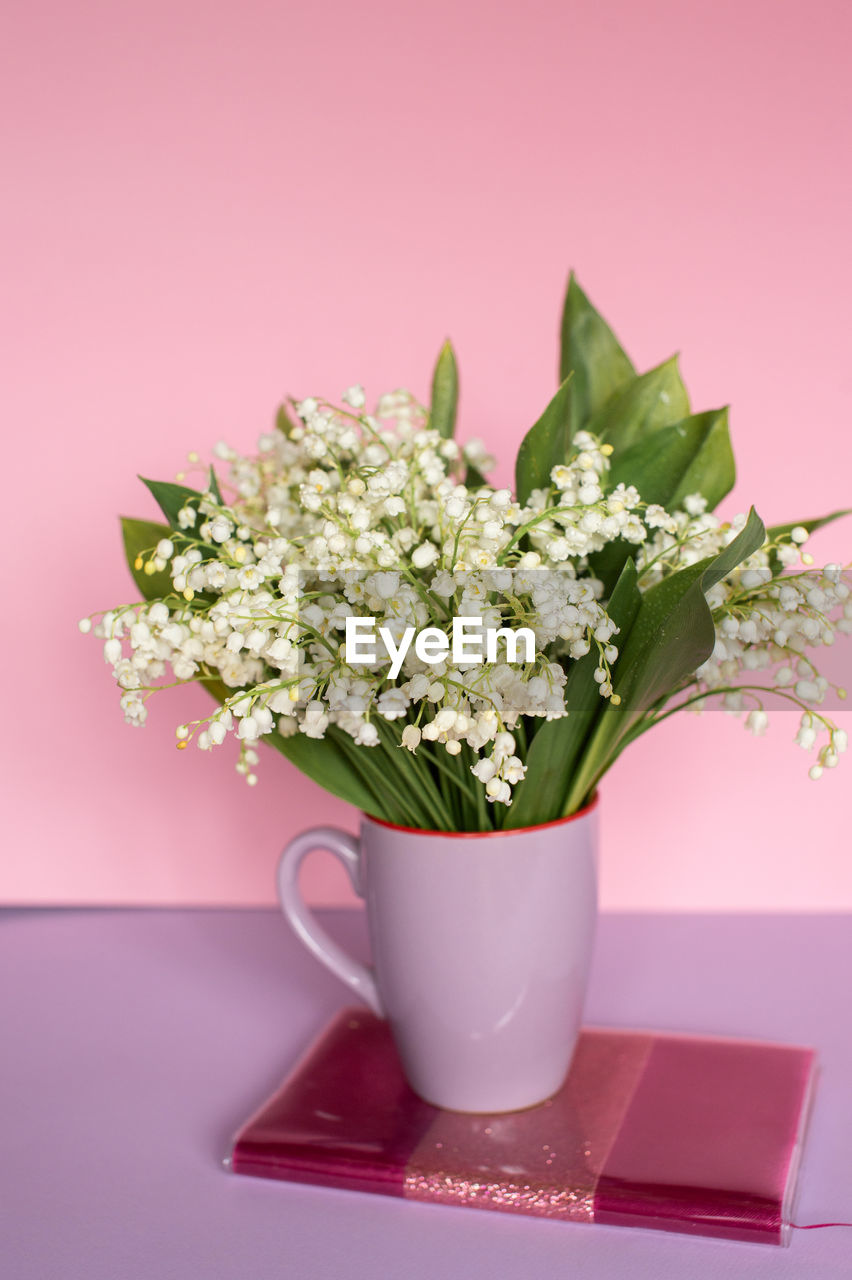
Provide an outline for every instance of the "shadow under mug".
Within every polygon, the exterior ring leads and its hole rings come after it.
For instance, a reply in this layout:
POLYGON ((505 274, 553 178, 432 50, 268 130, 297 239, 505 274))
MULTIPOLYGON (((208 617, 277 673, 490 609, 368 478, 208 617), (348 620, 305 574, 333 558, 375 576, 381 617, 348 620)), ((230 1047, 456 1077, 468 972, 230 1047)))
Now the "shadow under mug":
POLYGON ((597 797, 572 817, 535 827, 488 833, 443 833, 401 828, 362 814, 359 838, 333 827, 318 826, 295 837, 285 848, 278 867, 278 891, 285 916, 305 946, 379 1016, 388 1020, 409 1083, 423 1099, 444 1109, 482 1113, 515 1111, 536 1105, 556 1093, 565 1079, 579 1032, 597 916, 597 797), (318 848, 328 850, 341 860, 358 895, 365 899, 373 967, 357 962, 332 940, 307 907, 297 885, 302 859, 318 848))

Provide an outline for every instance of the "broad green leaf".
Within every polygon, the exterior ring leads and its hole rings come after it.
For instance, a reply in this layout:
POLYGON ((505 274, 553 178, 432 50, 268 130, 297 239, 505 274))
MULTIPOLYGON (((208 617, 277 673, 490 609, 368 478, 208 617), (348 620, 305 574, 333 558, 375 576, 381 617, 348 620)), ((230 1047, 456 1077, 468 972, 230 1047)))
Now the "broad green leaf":
POLYGON ((519 503, 524 504, 533 489, 550 487, 550 471, 554 466, 565 462, 570 445, 571 393, 571 379, 569 375, 540 417, 526 434, 519 448, 516 463, 516 495, 519 503))
MULTIPOLYGON (((326 791, 376 817, 385 817, 387 809, 385 800, 368 786, 336 739, 335 735, 328 731, 323 739, 313 739, 300 732, 286 738, 274 731, 263 738, 301 771, 326 791)), ((353 744, 354 750, 370 752, 375 748, 357 747, 353 744)), ((386 820, 400 821, 392 817, 386 820)))
POLYGON ((150 480, 140 476, 141 480, 151 492, 173 529, 179 528, 178 513, 190 500, 200 501, 202 494, 197 491, 175 483, 156 481, 150 480))
POLYGON ((656 431, 653 435, 642 439, 614 457, 608 480, 608 487, 613 488, 619 483, 634 485, 645 502, 658 503, 670 510, 676 509, 690 493, 702 493, 711 511, 731 489, 735 479, 735 468, 728 427, 727 409, 698 414, 656 431))
MULTIPOLYGON (((362 810, 382 817, 380 802, 353 769, 349 760, 331 736, 320 739, 312 739, 301 733, 285 737, 274 731, 261 739, 293 763, 298 769, 324 789, 362 810)), ((201 682, 220 704, 237 692, 219 681, 211 679, 201 682)))
POLYGON ((160 599, 175 593, 168 570, 148 575, 142 570, 135 568, 135 562, 140 555, 149 560, 149 555, 161 540, 170 536, 171 532, 170 527, 164 524, 121 517, 121 526, 126 559, 136 585, 145 600, 160 599))
POLYGON ((447 340, 441 349, 433 374, 431 397, 430 426, 438 431, 443 438, 451 438, 454 433, 456 420, 459 390, 459 381, 457 363, 451 342, 447 340))
POLYGON ((711 654, 715 643, 715 629, 705 593, 763 545, 766 535, 764 525, 752 507, 746 526, 718 555, 667 577, 643 594, 641 607, 615 667, 614 689, 621 699, 621 705, 609 704, 599 718, 571 786, 564 812, 569 813, 579 807, 614 759, 635 725, 654 704, 674 693, 711 654))
POLYGON ((600 550, 589 555, 588 560, 590 573, 604 584, 604 596, 610 595, 627 561, 634 562, 638 547, 620 538, 607 544, 600 550))
POLYGON ((573 374, 571 434, 588 426, 590 419, 635 376, 634 367, 609 327, 584 294, 571 272, 563 309, 561 328, 560 384, 573 374))
MULTIPOLYGON (((527 773, 525 779, 515 790, 514 798, 503 825, 507 829, 534 825, 562 817, 572 774, 576 768, 592 726, 605 707, 593 675, 597 664, 597 651, 594 647, 585 657, 571 664, 565 688, 566 717, 544 723, 535 732, 527 757, 527 773)), ((631 559, 626 563, 607 607, 609 614, 619 627, 619 644, 625 642, 640 608, 641 598, 637 584, 637 571, 631 559)))
POLYGON ((680 376, 676 356, 643 374, 632 378, 594 414, 588 424, 588 429, 597 436, 612 445, 617 455, 638 441, 669 425, 688 417, 690 410, 687 392, 680 376))
MULTIPOLYGON (((693 416, 668 426, 659 427, 650 435, 643 436, 613 458, 613 464, 606 481, 609 490, 621 482, 635 485, 644 501, 658 503, 671 510, 676 509, 689 494, 699 492, 707 499, 709 508, 713 509, 734 484, 735 470, 727 423, 727 410, 720 410, 693 416)), ((590 569, 603 582, 605 591, 611 590, 626 560, 635 557, 638 548, 620 538, 589 557, 590 569)))
POLYGON ((715 643, 715 629, 704 594, 763 546, 767 532, 753 507, 745 526, 727 546, 715 556, 667 577, 644 594, 641 609, 623 657, 623 670, 619 673, 618 692, 624 683, 623 703, 629 711, 631 704, 644 711, 666 693, 671 691, 709 657, 715 643))
MULTIPOLYGON (((303 773, 326 791, 374 817, 400 825, 421 825, 425 828, 432 825, 423 810, 413 788, 410 794, 400 795, 389 778, 387 764, 383 756, 387 743, 380 747, 365 747, 356 745, 351 737, 332 724, 323 739, 312 739, 301 733, 284 737, 276 731, 263 735, 261 741, 278 751, 303 773)), ((220 704, 238 692, 211 678, 200 682, 220 704)))

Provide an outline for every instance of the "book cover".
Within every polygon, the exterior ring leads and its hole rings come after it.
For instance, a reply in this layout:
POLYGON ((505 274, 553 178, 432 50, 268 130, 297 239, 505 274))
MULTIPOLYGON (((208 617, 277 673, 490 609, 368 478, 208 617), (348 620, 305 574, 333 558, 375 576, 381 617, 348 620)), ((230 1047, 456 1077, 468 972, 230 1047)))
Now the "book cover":
POLYGON ((410 1199, 592 1223, 615 1224, 778 1244, 788 1243, 792 1200, 816 1066, 815 1053, 807 1048, 726 1038, 589 1027, 583 1029, 566 1083, 555 1097, 527 1111, 489 1116, 442 1111, 419 1099, 405 1082, 387 1024, 362 1008, 341 1011, 260 1110, 238 1131, 228 1163, 235 1173, 392 1195, 410 1199))

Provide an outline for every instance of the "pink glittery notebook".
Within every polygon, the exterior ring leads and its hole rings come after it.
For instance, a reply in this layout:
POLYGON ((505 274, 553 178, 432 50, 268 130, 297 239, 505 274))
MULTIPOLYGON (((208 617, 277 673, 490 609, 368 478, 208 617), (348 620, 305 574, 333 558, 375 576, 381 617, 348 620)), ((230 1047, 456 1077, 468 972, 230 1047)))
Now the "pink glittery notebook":
POLYGON ((360 1008, 341 1011, 268 1101, 237 1134, 228 1164, 236 1173, 580 1222, 626 1225, 776 1244, 788 1243, 791 1205, 816 1065, 813 1050, 751 1041, 594 1028, 583 1029, 566 1084, 554 1098, 528 1111, 492 1116, 444 1112, 417 1098, 404 1080, 387 1024, 360 1008))

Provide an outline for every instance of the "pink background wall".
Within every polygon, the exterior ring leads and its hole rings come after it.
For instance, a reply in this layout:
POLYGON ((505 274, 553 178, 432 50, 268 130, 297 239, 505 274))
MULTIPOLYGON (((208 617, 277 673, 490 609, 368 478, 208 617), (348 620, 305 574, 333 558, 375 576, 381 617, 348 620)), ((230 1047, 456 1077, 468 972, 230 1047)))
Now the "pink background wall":
MULTIPOLYGON (((7 795, 0 895, 8 901, 269 902, 274 861, 284 840, 309 821, 355 819, 270 753, 254 792, 233 773, 233 754, 176 753, 172 726, 205 702, 197 691, 161 698, 142 733, 125 727, 97 643, 75 632, 81 613, 131 598, 114 515, 152 512, 135 473, 170 478, 189 448, 208 449, 219 437, 249 447, 285 392, 335 394, 356 379, 373 391, 404 384, 425 396, 433 357, 449 332, 463 361, 463 434, 484 434, 509 459, 554 386, 558 305, 570 265, 644 367, 678 350, 697 408, 730 402, 741 478, 727 511, 755 502, 768 521, 850 505, 850 325, 850 13, 842 1, 722 0, 714 5, 536 0, 509 6, 451 0, 300 4, 10 0, 1 52, 4 401, 3 779, 7 795)), ((770 740, 756 742, 723 715, 671 723, 633 748, 605 785, 603 900, 608 907, 852 907, 848 830, 852 759, 818 784, 809 783, 790 714, 776 717, 770 740)), ((345 895, 342 873, 320 858, 310 872, 317 901, 345 895)), ((849 558, 851 524, 826 533, 817 549, 823 558, 849 558)))

